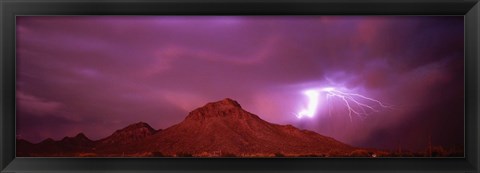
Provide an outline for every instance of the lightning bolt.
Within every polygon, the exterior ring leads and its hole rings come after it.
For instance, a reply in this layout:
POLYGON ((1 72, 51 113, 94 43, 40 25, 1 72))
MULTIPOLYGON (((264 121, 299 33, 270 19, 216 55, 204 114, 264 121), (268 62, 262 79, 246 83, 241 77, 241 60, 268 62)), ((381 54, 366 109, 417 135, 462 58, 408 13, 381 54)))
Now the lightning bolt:
POLYGON ((301 119, 302 117, 306 116, 311 118, 312 117, 315 115, 318 105, 319 96, 319 92, 315 90, 308 90, 303 93, 308 97, 309 102, 308 103, 307 109, 305 109, 301 111, 297 114, 297 118, 301 119))
POLYGON ((313 117, 317 109, 320 93, 325 93, 326 99, 329 106, 328 112, 331 117, 331 110, 334 103, 334 99, 338 99, 343 103, 347 110, 350 121, 353 121, 353 115, 364 119, 373 112, 378 112, 382 110, 391 107, 387 105, 376 99, 355 93, 344 92, 337 89, 333 87, 326 87, 319 90, 307 90, 304 94, 308 96, 309 102, 307 109, 302 110, 297 114, 297 118, 303 118, 304 116, 313 117))

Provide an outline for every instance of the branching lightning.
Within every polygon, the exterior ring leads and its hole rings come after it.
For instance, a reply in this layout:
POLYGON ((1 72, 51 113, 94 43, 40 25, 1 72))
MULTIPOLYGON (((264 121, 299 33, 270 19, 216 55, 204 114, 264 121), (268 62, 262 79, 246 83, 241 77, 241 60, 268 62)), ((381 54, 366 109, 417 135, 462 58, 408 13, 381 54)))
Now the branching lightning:
POLYGON ((387 108, 391 108, 378 100, 358 94, 354 93, 349 93, 340 91, 332 87, 327 87, 329 88, 324 88, 320 91, 325 92, 326 92, 327 101, 333 98, 339 98, 345 105, 348 111, 348 116, 349 114, 350 121, 352 121, 352 115, 356 115, 360 117, 364 118, 367 116, 372 112, 378 112, 381 110, 379 109, 387 108))
POLYGON ((391 107, 376 99, 355 93, 344 92, 337 89, 333 87, 327 87, 316 90, 308 90, 303 94, 307 95, 309 100, 307 109, 302 110, 297 114, 297 118, 303 118, 304 116, 311 117, 315 115, 318 105, 319 101, 319 97, 321 93, 325 93, 326 100, 329 107, 328 111, 330 116, 333 104, 335 103, 335 99, 340 100, 346 108, 351 122, 353 120, 352 116, 357 116, 361 118, 365 118, 373 112, 378 112, 383 109, 391 107))

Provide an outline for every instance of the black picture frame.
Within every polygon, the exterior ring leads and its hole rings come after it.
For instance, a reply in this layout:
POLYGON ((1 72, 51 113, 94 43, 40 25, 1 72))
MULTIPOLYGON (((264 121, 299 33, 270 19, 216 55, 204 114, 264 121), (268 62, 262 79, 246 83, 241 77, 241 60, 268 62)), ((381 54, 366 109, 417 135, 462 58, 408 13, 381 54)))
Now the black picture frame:
POLYGON ((480 164, 479 122, 479 74, 478 70, 480 54, 480 5, 479 0, 275 0, 207 0, 201 1, 191 0, 37 0, 0 0, 1 45, 0 90, 0 169, 2 173, 21 172, 183 172, 339 172, 478 172, 480 164), (178 158, 15 158, 15 17, 20 15, 464 15, 465 21, 465 158, 330 158, 326 159, 318 158, 178 158))

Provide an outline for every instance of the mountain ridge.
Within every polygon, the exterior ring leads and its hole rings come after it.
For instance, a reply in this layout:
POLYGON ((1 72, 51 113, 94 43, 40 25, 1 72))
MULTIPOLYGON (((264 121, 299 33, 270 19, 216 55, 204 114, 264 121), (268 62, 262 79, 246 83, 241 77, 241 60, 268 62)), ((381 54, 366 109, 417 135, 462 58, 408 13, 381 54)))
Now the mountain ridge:
POLYGON ((116 131, 109 136, 93 142, 81 132, 74 137, 66 137, 60 141, 51 140, 45 140, 37 144, 22 141, 21 146, 16 152, 26 155, 31 154, 44 155, 49 153, 53 156, 83 153, 88 155, 101 156, 189 156, 208 157, 229 156, 252 157, 295 156, 343 156, 359 149, 340 142, 330 137, 324 136, 312 131, 299 129, 291 125, 280 125, 267 122, 256 115, 244 110, 238 102, 228 97, 219 101, 208 103, 188 113, 183 121, 164 129, 156 130, 144 122, 138 122, 116 131), (46 150, 39 154, 35 150, 46 150), (67 142, 69 141, 81 141, 79 142, 67 142), (28 151, 28 147, 33 148, 28 151))

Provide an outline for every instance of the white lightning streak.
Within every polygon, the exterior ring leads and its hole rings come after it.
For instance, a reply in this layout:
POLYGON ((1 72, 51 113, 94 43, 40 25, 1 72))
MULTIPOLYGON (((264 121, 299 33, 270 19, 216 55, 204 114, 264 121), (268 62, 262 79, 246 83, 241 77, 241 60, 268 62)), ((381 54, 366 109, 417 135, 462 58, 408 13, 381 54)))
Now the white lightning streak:
POLYGON ((352 121, 352 113, 360 117, 364 118, 368 116, 369 112, 379 112, 381 107, 382 108, 391 108, 380 101, 375 99, 358 94, 354 93, 349 93, 340 91, 332 87, 327 87, 329 88, 324 88, 320 91, 326 92, 327 94, 327 100, 333 97, 337 97, 341 99, 344 103, 349 113, 348 116, 349 114, 350 121, 352 121), (359 100, 362 99, 364 100, 359 100))
POLYGON ((355 93, 342 92, 333 87, 328 87, 318 90, 308 90, 303 93, 308 97, 309 102, 308 103, 307 109, 304 109, 295 116, 300 119, 306 116, 311 118, 315 115, 318 106, 320 93, 324 92, 326 96, 326 99, 329 105, 329 115, 331 115, 332 104, 334 103, 332 99, 339 98, 343 102, 346 107, 350 121, 354 120, 353 119, 353 115, 357 116, 361 118, 365 118, 372 112, 378 112, 384 108, 391 108, 378 100, 355 93))
POLYGON ((319 96, 319 92, 315 90, 308 90, 303 93, 306 95, 307 95, 309 101, 308 104, 307 109, 305 109, 301 111, 297 114, 297 118, 299 118, 299 119, 305 116, 309 117, 313 117, 315 114, 318 104, 319 96))

